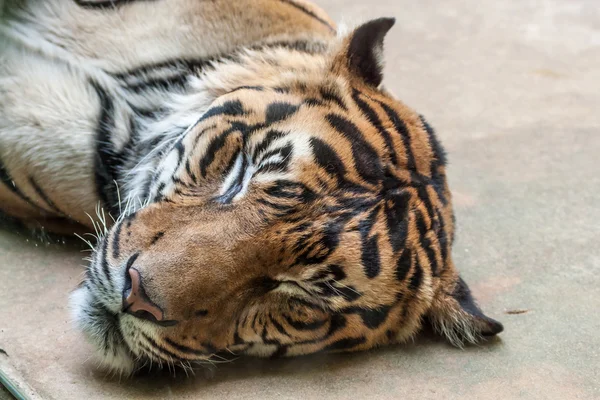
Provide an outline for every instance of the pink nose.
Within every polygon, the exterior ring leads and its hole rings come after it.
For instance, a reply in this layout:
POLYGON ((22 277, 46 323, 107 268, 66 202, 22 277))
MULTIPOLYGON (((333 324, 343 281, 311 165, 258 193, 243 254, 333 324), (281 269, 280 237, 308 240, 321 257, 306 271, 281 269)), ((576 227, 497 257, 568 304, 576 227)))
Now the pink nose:
POLYGON ((143 319, 144 319, 154 322, 159 322, 164 320, 163 311, 148 298, 142 285, 140 273, 137 269, 130 267, 128 270, 131 286, 126 284, 126 288, 123 293, 123 306, 122 311, 143 319))

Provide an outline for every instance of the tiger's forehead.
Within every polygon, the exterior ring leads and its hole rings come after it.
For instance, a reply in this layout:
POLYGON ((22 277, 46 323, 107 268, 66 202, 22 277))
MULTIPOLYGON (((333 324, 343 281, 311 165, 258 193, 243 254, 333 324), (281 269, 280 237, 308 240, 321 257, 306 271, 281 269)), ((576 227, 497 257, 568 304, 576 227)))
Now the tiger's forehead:
POLYGON ((281 179, 294 180, 300 179, 301 165, 313 160, 311 138, 326 135, 329 129, 325 116, 336 109, 341 112, 342 100, 334 96, 321 93, 317 98, 285 88, 242 87, 214 101, 207 111, 177 141, 159 168, 158 178, 154 185, 156 190, 167 193, 182 185, 204 185, 216 190, 215 183, 219 186, 218 192, 224 201, 239 199, 248 187, 249 182, 267 182, 281 179))
POLYGON ((306 102, 306 98, 280 88, 271 89, 261 88, 243 88, 223 97, 210 108, 193 131, 184 139, 188 150, 187 157, 191 164, 192 175, 196 172, 203 178, 209 178, 213 174, 232 171, 239 162, 246 168, 253 171, 254 180, 290 179, 294 177, 294 167, 298 161, 311 159, 310 138, 323 131, 322 120, 326 110, 315 108, 306 102), (225 171, 218 167, 226 164, 225 171))
POLYGON ((178 139, 158 170, 153 186, 156 199, 175 193, 189 193, 193 196, 209 195, 224 203, 238 200, 246 194, 251 183, 258 184, 282 180, 301 182, 322 191, 333 191, 340 187, 358 187, 368 191, 378 191, 390 173, 402 181, 410 181, 412 175, 429 179, 435 166, 435 146, 421 118, 415 113, 390 97, 381 93, 365 93, 356 88, 334 83, 311 87, 301 84, 285 87, 264 87, 250 86, 240 87, 218 98, 198 120, 178 139))

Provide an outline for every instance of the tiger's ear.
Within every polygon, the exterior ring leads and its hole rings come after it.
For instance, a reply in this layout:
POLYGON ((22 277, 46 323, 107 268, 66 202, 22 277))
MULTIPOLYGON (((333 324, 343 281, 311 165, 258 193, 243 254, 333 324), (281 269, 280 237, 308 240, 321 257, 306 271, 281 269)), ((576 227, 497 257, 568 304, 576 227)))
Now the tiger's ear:
POLYGON ((449 293, 443 293, 434 300, 431 310, 428 316, 435 330, 447 337, 450 342, 455 345, 460 347, 466 342, 474 343, 485 336, 493 336, 503 331, 503 325, 499 322, 486 316, 477 305, 472 296, 469 288, 463 279, 459 277, 453 290, 449 293))
POLYGON ((377 87, 381 84, 383 77, 383 44, 384 38, 387 33, 395 23, 395 18, 379 18, 365 23, 354 30, 350 36, 349 40, 346 44, 342 59, 343 58, 349 71, 354 75, 362 79, 366 84, 377 87))

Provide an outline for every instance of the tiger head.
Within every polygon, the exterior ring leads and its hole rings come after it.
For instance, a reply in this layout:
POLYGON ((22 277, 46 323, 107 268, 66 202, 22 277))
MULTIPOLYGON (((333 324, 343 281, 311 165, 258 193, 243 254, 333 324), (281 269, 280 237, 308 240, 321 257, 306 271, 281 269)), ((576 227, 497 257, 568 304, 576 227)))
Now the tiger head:
POLYGON ((382 89, 381 51, 384 37, 394 20, 380 19, 363 24, 326 52, 309 53, 278 48, 265 51, 257 58, 249 51, 235 61, 228 61, 199 79, 213 85, 215 94, 207 111, 166 150, 147 187, 148 205, 117 222, 97 247, 84 281, 72 297, 77 322, 99 350, 108 368, 128 373, 146 361, 183 363, 209 359, 217 353, 290 356, 321 351, 360 350, 407 340, 417 332, 425 319, 457 346, 502 331, 502 325, 482 314, 453 264, 450 250, 454 235, 454 221, 443 150, 426 121, 382 89))

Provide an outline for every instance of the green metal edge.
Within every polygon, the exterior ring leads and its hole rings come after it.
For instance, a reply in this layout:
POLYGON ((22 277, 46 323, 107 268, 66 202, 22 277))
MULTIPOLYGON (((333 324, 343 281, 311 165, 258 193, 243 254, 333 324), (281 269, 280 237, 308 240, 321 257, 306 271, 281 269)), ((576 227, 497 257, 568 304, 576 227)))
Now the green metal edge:
POLYGON ((29 400, 28 396, 20 392, 19 388, 14 384, 11 381, 5 374, 1 369, 0 371, 0 384, 4 386, 17 400, 29 400))

